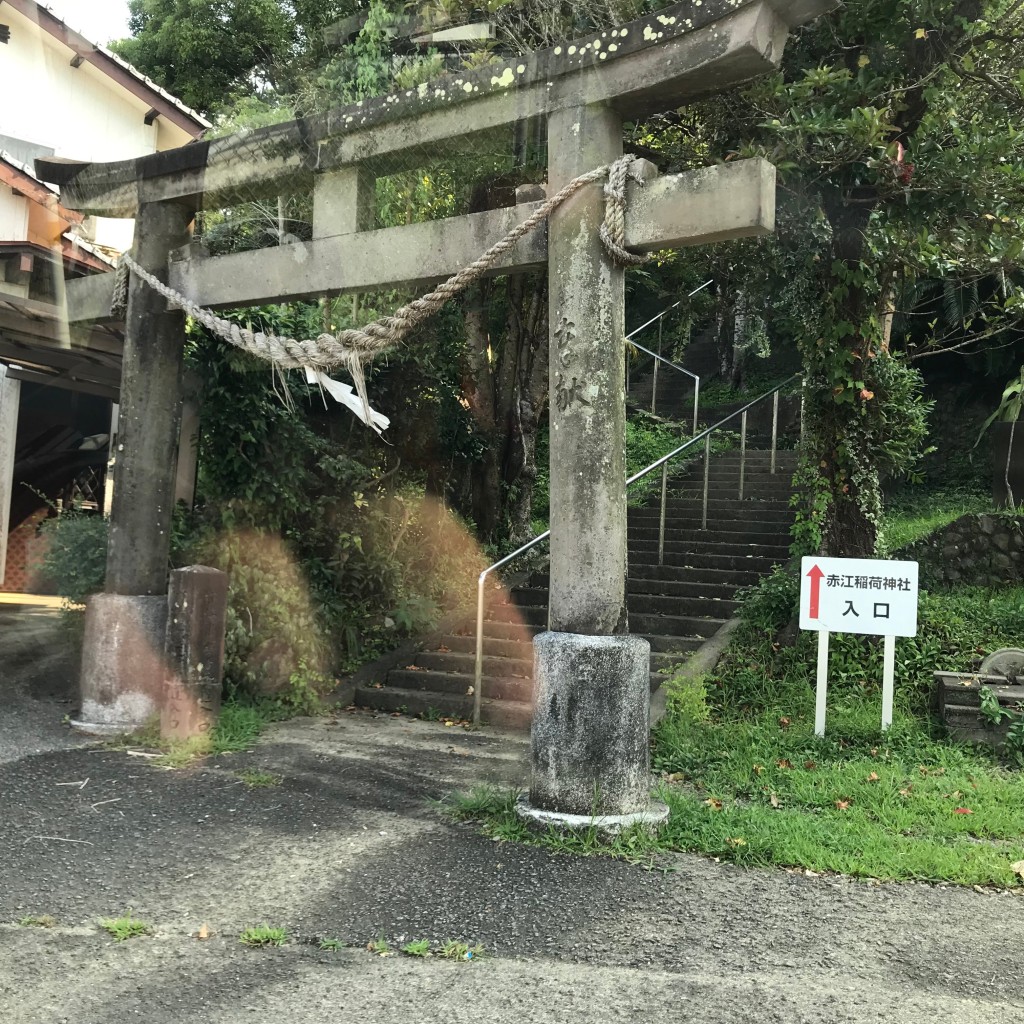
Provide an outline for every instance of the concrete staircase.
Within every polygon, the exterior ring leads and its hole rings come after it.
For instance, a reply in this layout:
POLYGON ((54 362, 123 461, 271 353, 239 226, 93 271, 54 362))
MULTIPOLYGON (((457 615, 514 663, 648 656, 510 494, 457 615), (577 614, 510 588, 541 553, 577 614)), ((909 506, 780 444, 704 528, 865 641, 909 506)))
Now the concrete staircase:
MULTIPOLYGON (((708 531, 701 531, 703 463, 669 485, 663 565, 658 565, 659 501, 629 511, 627 590, 630 632, 642 635, 651 644, 651 684, 654 691, 676 664, 695 651, 732 616, 737 607, 736 591, 753 584, 788 556, 793 513, 788 504, 797 455, 791 451, 777 452, 777 474, 770 475, 768 451, 747 451, 744 500, 738 499, 739 453, 715 456, 710 469, 708 531)), ((531 714, 533 637, 547 625, 548 574, 541 570, 510 590, 494 589, 485 611, 482 721, 495 725, 528 729, 531 714)), ((382 710, 466 718, 472 714, 475 653, 475 623, 470 622, 388 672, 382 684, 358 686, 354 700, 360 706, 382 710)))

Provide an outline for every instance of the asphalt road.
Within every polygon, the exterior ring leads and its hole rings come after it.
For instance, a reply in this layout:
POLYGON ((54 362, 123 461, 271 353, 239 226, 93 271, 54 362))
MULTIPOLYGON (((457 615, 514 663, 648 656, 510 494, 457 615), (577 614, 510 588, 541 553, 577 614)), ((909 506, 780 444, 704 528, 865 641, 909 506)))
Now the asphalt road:
POLYGON ((448 823, 432 801, 481 781, 518 785, 527 777, 525 741, 423 722, 340 713, 335 719, 298 720, 275 727, 253 752, 223 757, 204 767, 169 772, 141 757, 97 747, 50 751, 0 763, 0 942, 0 1019, 6 1024, 102 1024, 286 1020, 291 1024, 330 1022, 596 1022, 646 1019, 702 1022, 958 1022, 1011 1024, 1024 1008, 1024 902, 1020 895, 918 885, 881 885, 773 871, 749 871, 691 856, 670 857, 655 871, 602 858, 575 859, 483 838, 472 826, 448 823), (416 938, 483 943, 489 957, 469 963, 377 956, 364 946, 380 936, 396 945, 416 938), (154 935, 115 944, 96 921, 128 911, 154 926, 154 935), (263 923, 286 928, 291 941, 281 949, 252 949, 237 941, 242 928, 263 923), (237 774, 250 769, 276 774, 281 784, 251 789, 237 774), (47 929, 16 924, 34 915, 50 915, 58 926, 47 929), (324 938, 338 940, 341 950, 319 950, 324 938))

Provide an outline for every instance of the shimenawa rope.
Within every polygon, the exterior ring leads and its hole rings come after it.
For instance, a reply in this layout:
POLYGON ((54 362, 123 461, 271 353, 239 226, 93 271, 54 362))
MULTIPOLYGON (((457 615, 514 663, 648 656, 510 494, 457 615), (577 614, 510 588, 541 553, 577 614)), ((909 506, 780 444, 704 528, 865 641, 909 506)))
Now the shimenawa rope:
POLYGON ((366 422, 371 423, 363 364, 399 345, 407 335, 489 270, 523 238, 541 223, 556 209, 584 187, 607 178, 604 190, 606 209, 599 235, 611 259, 621 265, 640 265, 649 257, 630 252, 624 245, 625 188, 628 179, 644 183, 632 168, 636 157, 626 155, 610 165, 603 166, 573 179, 477 259, 427 294, 408 303, 393 313, 359 328, 347 328, 335 334, 324 333, 311 340, 298 340, 250 330, 224 319, 192 301, 141 267, 128 252, 122 255, 118 265, 111 309, 112 315, 123 317, 127 304, 129 271, 221 339, 282 369, 307 369, 317 373, 343 366, 350 373, 366 414, 366 422))

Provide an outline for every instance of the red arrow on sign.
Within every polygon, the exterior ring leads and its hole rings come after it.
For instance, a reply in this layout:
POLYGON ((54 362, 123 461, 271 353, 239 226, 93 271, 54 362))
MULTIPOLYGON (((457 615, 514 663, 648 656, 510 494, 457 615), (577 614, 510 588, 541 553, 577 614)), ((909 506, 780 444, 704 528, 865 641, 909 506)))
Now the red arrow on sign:
POLYGON ((813 565, 806 575, 811 579, 810 590, 809 613, 809 618, 816 619, 819 617, 819 604, 821 580, 825 575, 818 565, 813 565))

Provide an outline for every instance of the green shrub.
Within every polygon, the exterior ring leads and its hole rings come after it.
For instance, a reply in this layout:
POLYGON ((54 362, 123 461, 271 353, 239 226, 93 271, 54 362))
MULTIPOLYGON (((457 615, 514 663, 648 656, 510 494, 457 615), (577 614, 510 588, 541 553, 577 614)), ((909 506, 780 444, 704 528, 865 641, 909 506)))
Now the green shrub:
POLYGON ((44 522, 42 529, 49 543, 41 565, 42 574, 46 582, 69 604, 80 605, 90 595, 102 591, 105 579, 108 532, 108 522, 100 515, 71 508, 44 522))

